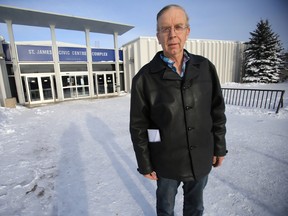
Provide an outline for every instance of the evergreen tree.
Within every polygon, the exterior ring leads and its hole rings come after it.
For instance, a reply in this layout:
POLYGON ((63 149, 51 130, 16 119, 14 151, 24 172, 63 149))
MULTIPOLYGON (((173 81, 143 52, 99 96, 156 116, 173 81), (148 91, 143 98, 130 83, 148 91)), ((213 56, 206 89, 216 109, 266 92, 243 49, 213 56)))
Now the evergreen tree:
POLYGON ((261 19, 257 26, 256 30, 254 32, 250 32, 251 36, 250 41, 246 43, 247 47, 244 51, 244 73, 243 82, 251 82, 272 83, 279 82, 280 78, 280 66, 282 61, 280 55, 282 48, 279 38, 279 36, 272 31, 270 26, 268 20, 264 21, 261 19))

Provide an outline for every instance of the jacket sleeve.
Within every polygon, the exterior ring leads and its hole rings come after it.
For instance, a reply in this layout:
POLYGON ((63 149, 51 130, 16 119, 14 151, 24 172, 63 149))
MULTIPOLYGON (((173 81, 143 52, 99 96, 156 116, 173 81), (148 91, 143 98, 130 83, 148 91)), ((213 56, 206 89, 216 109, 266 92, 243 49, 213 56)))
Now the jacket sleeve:
POLYGON ((214 155, 217 156, 225 156, 228 151, 226 149, 226 141, 225 137, 226 133, 226 125, 225 104, 224 99, 223 97, 221 87, 218 76, 217 75, 215 66, 211 63, 210 62, 211 66, 210 67, 212 71, 213 88, 211 113, 213 124, 214 146, 214 155))
POLYGON ((144 88, 145 88, 142 77, 139 76, 140 72, 132 80, 131 94, 130 109, 130 130, 131 138, 137 161, 138 165, 138 171, 142 174, 150 174, 153 170, 150 160, 150 157, 148 145, 148 139, 147 130, 149 126, 149 110, 147 102, 147 98, 145 97, 144 88))

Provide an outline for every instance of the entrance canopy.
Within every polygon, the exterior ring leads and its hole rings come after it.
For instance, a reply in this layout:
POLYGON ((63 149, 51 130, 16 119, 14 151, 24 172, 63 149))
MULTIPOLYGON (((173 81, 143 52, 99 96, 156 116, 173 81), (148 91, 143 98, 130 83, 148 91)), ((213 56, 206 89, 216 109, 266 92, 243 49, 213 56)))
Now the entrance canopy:
POLYGON ((13 24, 42 27, 48 27, 53 24, 57 29, 63 29, 81 31, 85 31, 85 29, 89 29, 90 32, 108 34, 112 34, 112 35, 116 32, 121 35, 133 28, 133 26, 122 24, 96 20, 78 17, 72 16, 63 15, 32 10, 22 9, 14 7, 8 7, 0 4, 0 23, 4 23, 8 20, 11 20, 13 24))

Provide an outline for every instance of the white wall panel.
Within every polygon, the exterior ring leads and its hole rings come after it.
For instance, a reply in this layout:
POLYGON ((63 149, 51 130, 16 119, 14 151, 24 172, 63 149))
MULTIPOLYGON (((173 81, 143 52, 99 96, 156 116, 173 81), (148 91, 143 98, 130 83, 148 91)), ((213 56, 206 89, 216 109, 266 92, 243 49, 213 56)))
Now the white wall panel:
MULTIPOLYGON (((240 42, 229 41, 213 40, 198 40, 188 39, 185 45, 185 49, 194 54, 201 55, 209 59, 215 66, 221 83, 234 82, 239 82, 241 75, 242 56, 244 48, 244 44, 240 42)), ((156 37, 139 37, 139 38, 124 45, 123 44, 123 48, 124 56, 130 58, 129 64, 124 63, 124 71, 132 76, 131 77, 127 76, 127 79, 131 79, 140 69, 143 66, 151 60, 158 51, 162 50, 161 46, 159 45, 156 37)), ((131 83, 131 80, 126 80, 126 83, 131 83)), ((127 90, 130 90, 129 86, 127 86, 127 90)))

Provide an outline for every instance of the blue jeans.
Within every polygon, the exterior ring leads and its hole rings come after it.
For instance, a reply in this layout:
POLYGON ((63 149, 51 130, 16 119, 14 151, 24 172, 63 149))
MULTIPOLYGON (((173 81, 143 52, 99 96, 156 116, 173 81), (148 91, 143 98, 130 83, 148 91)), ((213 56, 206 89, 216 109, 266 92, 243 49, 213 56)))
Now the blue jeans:
MULTIPOLYGON (((204 211, 203 200, 203 191, 207 183, 208 179, 208 175, 196 181, 191 181, 183 182, 184 201, 183 208, 183 216, 202 216, 204 211)), ((177 190, 181 182, 180 181, 158 177, 157 184, 156 196, 157 200, 156 208, 157 212, 157 216, 174 216, 175 199, 177 192, 177 190)))

